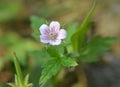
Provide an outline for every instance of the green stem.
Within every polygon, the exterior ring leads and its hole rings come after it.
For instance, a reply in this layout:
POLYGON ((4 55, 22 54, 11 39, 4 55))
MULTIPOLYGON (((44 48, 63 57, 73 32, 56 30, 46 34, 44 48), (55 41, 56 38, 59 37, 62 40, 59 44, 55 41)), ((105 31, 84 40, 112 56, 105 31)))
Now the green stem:
POLYGON ((15 52, 14 54, 14 62, 16 71, 19 84, 20 87, 24 87, 23 77, 20 66, 18 62, 18 60, 15 52))

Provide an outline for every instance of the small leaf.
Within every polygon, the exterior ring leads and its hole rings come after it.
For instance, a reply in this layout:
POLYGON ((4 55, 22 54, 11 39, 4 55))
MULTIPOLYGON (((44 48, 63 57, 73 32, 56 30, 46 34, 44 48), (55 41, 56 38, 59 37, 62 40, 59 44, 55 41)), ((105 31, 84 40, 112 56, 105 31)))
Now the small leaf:
POLYGON ((31 16, 30 21, 31 19, 31 25, 32 29, 36 30, 34 31, 39 31, 39 28, 41 25, 46 23, 45 19, 37 17, 38 16, 31 16))
POLYGON ((34 31, 32 34, 33 39, 34 38, 38 41, 40 41, 39 36, 40 36, 40 32, 39 29, 41 25, 46 23, 46 20, 42 18, 40 18, 36 16, 31 16, 30 21, 31 19, 31 26, 34 31))
POLYGON ((61 64, 66 67, 75 66, 77 66, 78 65, 76 61, 69 58, 61 58, 61 64))
POLYGON ((40 84, 43 85, 45 84, 47 80, 51 78, 53 75, 58 74, 56 73, 60 70, 61 66, 60 62, 56 59, 51 59, 53 60, 48 61, 45 65, 43 69, 41 78, 40 79, 40 84))

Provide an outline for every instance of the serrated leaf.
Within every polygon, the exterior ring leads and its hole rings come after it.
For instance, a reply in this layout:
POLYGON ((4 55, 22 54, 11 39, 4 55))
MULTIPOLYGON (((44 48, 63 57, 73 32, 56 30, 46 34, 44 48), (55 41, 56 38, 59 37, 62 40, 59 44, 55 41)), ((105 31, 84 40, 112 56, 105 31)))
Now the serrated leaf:
POLYGON ((89 28, 91 25, 90 19, 95 9, 96 5, 95 1, 91 9, 83 22, 76 32, 73 34, 71 39, 72 41, 72 45, 74 49, 74 50, 79 52, 79 48, 80 50, 84 42, 86 33, 89 28))
POLYGON ((87 47, 86 45, 86 49, 88 53, 87 54, 93 55, 91 54, 95 55, 100 54, 108 50, 111 45, 117 40, 115 37, 103 37, 97 36, 95 37, 89 41, 87 47))
POLYGON ((78 65, 76 61, 72 59, 68 58, 62 58, 61 60, 61 64, 66 67, 75 66, 77 66, 78 65))
POLYGON ((79 59, 81 60, 79 61, 86 62, 95 62, 99 61, 99 57, 98 59, 97 56, 108 50, 111 45, 117 40, 115 37, 103 37, 97 36, 95 37, 90 40, 85 48, 81 49, 81 54, 79 59))
POLYGON ((56 58, 58 59, 53 59, 47 62, 44 66, 42 71, 42 75, 40 79, 40 84, 43 85, 47 82, 46 81, 56 74, 57 74, 59 70, 60 70, 62 66, 66 67, 75 66, 77 65, 76 61, 73 60, 69 58, 56 58))
POLYGON ((45 84, 47 80, 51 78, 53 75, 58 74, 56 73, 60 70, 61 66, 60 62, 56 59, 55 59, 48 61, 45 65, 43 69, 41 78, 40 79, 40 84, 43 85, 45 84))

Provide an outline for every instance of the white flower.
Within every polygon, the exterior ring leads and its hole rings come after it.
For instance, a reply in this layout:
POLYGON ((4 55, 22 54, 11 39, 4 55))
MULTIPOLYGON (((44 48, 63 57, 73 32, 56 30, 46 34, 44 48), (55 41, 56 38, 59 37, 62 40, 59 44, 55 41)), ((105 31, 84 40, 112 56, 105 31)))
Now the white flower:
POLYGON ((45 24, 41 25, 39 29, 41 34, 40 37, 41 42, 44 43, 48 43, 52 45, 57 45, 61 44, 61 40, 66 38, 66 30, 62 29, 60 29, 60 25, 59 22, 55 21, 52 21, 49 26, 45 24))

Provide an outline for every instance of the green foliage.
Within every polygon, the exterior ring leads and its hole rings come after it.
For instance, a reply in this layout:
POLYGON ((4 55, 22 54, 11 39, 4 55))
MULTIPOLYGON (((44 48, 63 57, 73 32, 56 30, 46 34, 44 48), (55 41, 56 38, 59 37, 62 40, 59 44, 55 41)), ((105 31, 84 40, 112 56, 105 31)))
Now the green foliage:
POLYGON ((43 85, 45 84, 48 79, 50 79, 50 78, 58 73, 59 70, 60 72, 61 67, 66 66, 64 67, 76 66, 77 64, 74 60, 67 58, 55 58, 57 59, 53 59, 49 61, 44 65, 41 78, 40 79, 40 84, 43 85))
POLYGON ((33 29, 38 31, 40 26, 45 23, 46 23, 45 19, 37 17, 38 16, 31 16, 30 21, 31 19, 31 26, 33 29))
POLYGON ((57 45, 59 46, 48 46, 46 50, 51 57, 58 58, 62 56, 64 52, 62 45, 57 45))
POLYGON ((49 55, 46 50, 46 48, 45 50, 43 46, 42 48, 41 48, 38 50, 29 51, 28 54, 28 55, 32 57, 34 61, 33 62, 33 67, 42 67, 40 66, 44 65, 44 63, 45 63, 49 60, 51 59, 51 55, 50 57, 49 55))
POLYGON ((75 60, 68 58, 61 58, 61 64, 66 67, 75 66, 77 66, 77 64, 75 60))
POLYGON ((83 45, 85 40, 86 33, 89 28, 91 24, 90 19, 95 9, 96 5, 95 1, 91 9, 83 22, 76 32, 72 35, 72 39, 71 37, 73 47, 75 51, 79 51, 79 48, 80 50, 83 45))
POLYGON ((54 58, 50 60, 46 63, 45 64, 42 71, 42 75, 40 79, 40 84, 43 85, 45 85, 43 84, 47 82, 46 81, 59 72, 57 71, 60 71, 61 67, 65 66, 66 67, 72 66, 76 66, 77 64, 75 61, 69 58, 66 58, 64 54, 64 50, 62 45, 58 45, 60 46, 48 46, 45 48, 47 53, 51 56, 50 57, 54 58))
POLYGON ((40 33, 39 28, 41 25, 46 23, 46 20, 44 18, 40 18, 36 16, 31 16, 30 21, 31 19, 31 26, 33 30, 33 35, 32 33, 33 38, 34 38, 38 41, 40 41, 39 37, 40 35, 39 31, 40 33))
MULTIPOLYGON (((31 53, 29 53, 40 60, 36 60, 39 61, 40 61, 41 65, 43 65, 42 69, 43 68, 40 79, 40 84, 43 86, 47 81, 49 79, 53 76, 54 76, 59 72, 62 67, 73 67, 77 66, 77 62, 96 62, 100 60, 96 57, 99 55, 104 52, 108 50, 108 49, 112 44, 115 40, 115 38, 110 38, 110 37, 105 38, 97 36, 89 41, 85 41, 86 34, 88 30, 91 26, 93 24, 90 20, 95 9, 96 5, 95 1, 91 9, 83 22, 79 28, 77 30, 77 24, 75 23, 68 27, 67 32, 67 37, 64 41, 66 42, 62 44, 57 46, 53 46, 47 45, 42 49, 41 49, 38 51, 31 51, 31 53), (43 64, 43 59, 45 59, 44 63, 43 64)), ((32 36, 36 38, 37 37, 36 41, 37 40, 40 40, 38 39, 40 35, 39 31, 39 27, 43 24, 47 23, 46 22, 44 19, 34 16, 32 16, 31 19, 31 25, 34 32, 32 36)))
POLYGON ((16 79, 19 87, 24 87, 23 78, 23 77, 20 66, 18 62, 18 61, 15 51, 14 54, 14 63, 17 75, 18 78, 16 79))
MULTIPOLYGON (((24 80, 24 87, 33 87, 33 84, 31 83, 29 83, 29 75, 26 75, 24 80)), ((8 83, 8 85, 10 85, 12 87, 23 87, 23 86, 19 86, 19 83, 18 78, 15 74, 15 83, 8 83)))
POLYGON ((25 66, 27 62, 27 59, 26 61, 28 51, 32 51, 37 50, 39 49, 35 42, 31 41, 31 39, 26 39, 24 40, 14 33, 10 33, 5 36, 3 37, 5 38, 1 37, 0 40, 1 40, 0 45, 2 47, 5 49, 6 55, 2 56, 0 63, 0 70, 1 70, 5 63, 10 60, 13 60, 13 52, 16 52, 19 57, 18 60, 21 62, 19 63, 25 66))
POLYGON ((67 29, 67 36, 65 40, 66 43, 70 44, 71 42, 71 38, 72 36, 76 31, 78 24, 76 23, 72 23, 67 29))
POLYGON ((42 73, 42 75, 40 79, 40 84, 43 85, 44 85, 44 83, 54 75, 57 74, 61 67, 61 66, 60 62, 56 59, 54 59, 49 61, 44 65, 42 73))
POLYGON ((28 76, 27 74, 24 80, 23 77, 21 69, 19 64, 18 59, 16 55, 16 53, 14 53, 14 63, 17 75, 15 75, 15 83, 8 83, 8 85, 10 85, 12 87, 32 87, 32 83, 28 83, 29 78, 29 74, 28 76))
POLYGON ((103 37, 97 36, 95 37, 89 41, 87 46, 85 47, 88 49, 88 53, 91 54, 100 54, 104 52, 109 49, 109 48, 117 39, 114 37, 103 37))
POLYGON ((99 55, 108 50, 111 45, 117 40, 115 37, 103 37, 97 36, 93 38, 92 38, 83 49, 81 49, 80 61, 85 62, 95 62, 100 60, 96 57, 99 55))
POLYGON ((31 50, 31 51, 37 49, 38 49, 38 48, 34 42, 29 40, 25 40, 27 41, 21 41, 20 43, 16 44, 10 48, 10 52, 11 51, 9 55, 8 53, 9 57, 12 57, 12 52, 14 52, 15 51, 19 57, 20 63, 24 65, 26 64, 26 53, 31 50))

